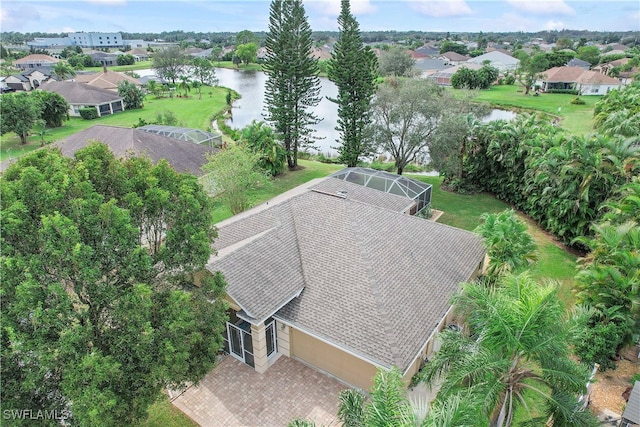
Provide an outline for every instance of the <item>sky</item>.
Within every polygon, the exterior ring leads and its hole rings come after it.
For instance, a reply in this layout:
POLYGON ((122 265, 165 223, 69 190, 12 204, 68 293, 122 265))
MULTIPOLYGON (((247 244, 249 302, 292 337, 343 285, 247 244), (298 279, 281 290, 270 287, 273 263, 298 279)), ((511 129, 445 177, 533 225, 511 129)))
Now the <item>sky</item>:
MULTIPOLYGON (((584 0, 580 1, 558 0, 495 0, 491 1, 471 0, 351 0, 352 11, 364 31, 387 30, 410 30, 447 32, 534 32, 548 30, 640 31, 640 0, 584 0)), ((269 0, 160 0, 83 0, 77 1, 55 0, 0 0, 0 31, 64 33, 71 32, 156 32, 179 30, 201 32, 236 32, 246 29, 253 31, 268 31, 269 0)), ((340 9, 340 0, 303 0, 312 30, 337 30, 336 19, 340 9)))

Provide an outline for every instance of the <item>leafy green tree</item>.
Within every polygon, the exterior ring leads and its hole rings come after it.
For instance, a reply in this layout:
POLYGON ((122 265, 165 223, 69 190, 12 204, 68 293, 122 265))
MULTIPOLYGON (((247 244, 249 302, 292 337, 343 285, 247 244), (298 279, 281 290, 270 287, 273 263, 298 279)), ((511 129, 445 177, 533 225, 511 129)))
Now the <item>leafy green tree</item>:
POLYGON ((556 42, 556 47, 554 47, 558 50, 567 49, 573 49, 574 45, 574 41, 568 38, 558 38, 556 42))
POLYGON ((487 276, 492 283, 502 276, 508 273, 517 273, 529 267, 537 258, 535 241, 529 234, 525 223, 518 219, 514 211, 509 209, 496 214, 485 213, 481 217, 482 223, 473 231, 482 237, 489 259, 487 270, 487 276))
POLYGON ((52 70, 55 74, 60 80, 65 80, 74 77, 76 74, 72 67, 68 64, 62 61, 60 61, 53 66, 52 70))
POLYGON ((258 166, 266 173, 271 176, 276 176, 284 172, 286 157, 286 152, 277 138, 272 128, 262 122, 258 122, 254 120, 252 123, 244 127, 241 132, 241 139, 248 149, 250 151, 258 156, 258 166))
MULTIPOLYGON (((214 65, 209 59, 197 57, 193 59, 192 64, 191 74, 194 80, 199 82, 203 85, 211 86, 215 86, 218 84, 218 80, 216 76, 215 69, 214 65)), ((201 91, 198 92, 201 98, 201 91)))
POLYGON ((342 0, 341 11, 338 21, 340 32, 328 64, 328 78, 335 83, 338 89, 338 97, 329 99, 338 105, 338 124, 336 128, 339 132, 342 140, 338 149, 340 162, 344 163, 349 167, 355 167, 358 163, 360 157, 365 157, 374 153, 375 145, 370 138, 366 138, 365 133, 371 119, 370 104, 376 90, 377 68, 377 58, 371 49, 364 46, 360 33, 358 22, 351 13, 349 0, 342 0))
POLYGON ((135 59, 132 55, 128 54, 122 54, 124 55, 119 55, 117 59, 117 64, 121 66, 126 65, 131 65, 135 63, 135 59))
POLYGON ((297 161, 299 148, 311 145, 313 129, 311 127, 319 122, 319 118, 310 110, 320 102, 320 85, 317 61, 310 55, 314 44, 302 0, 273 0, 270 7, 269 28, 265 43, 267 50, 266 58, 263 67, 267 77, 265 98, 267 111, 266 120, 274 125, 276 132, 281 139, 287 153, 287 161, 289 169, 294 170, 298 167, 297 161))
POLYGON ((211 190, 226 204, 234 215, 250 208, 250 200, 248 191, 270 184, 267 177, 261 170, 259 165, 260 159, 259 155, 251 152, 244 146, 237 144, 233 144, 210 157, 205 169, 209 174, 212 186, 211 190))
POLYGON ((378 143, 380 150, 390 153, 394 160, 397 173, 401 175, 406 165, 413 161, 427 149, 430 139, 434 138, 439 125, 445 117, 455 113, 453 107, 456 103, 449 93, 431 82, 423 79, 398 79, 388 78, 378 88, 377 94, 372 103, 372 122, 368 130, 368 136, 378 143))
POLYGON ((440 401, 466 387, 480 402, 478 406, 483 415, 477 419, 491 420, 491 426, 512 426, 515 411, 520 407, 527 409, 527 400, 532 399, 547 403, 546 413, 530 421, 543 425, 552 415, 556 425, 573 426, 598 426, 598 422, 588 410, 580 410, 577 396, 585 392, 590 373, 586 367, 570 359, 569 346, 573 328, 557 295, 557 285, 539 285, 526 272, 516 276, 509 274, 502 277, 496 287, 487 287, 481 283, 464 283, 462 291, 453 300, 456 313, 464 319, 467 325, 462 332, 448 330, 439 334, 442 344, 423 370, 423 378, 429 385, 441 378, 442 384, 436 401, 440 401))
POLYGON ((415 63, 415 61, 401 46, 393 46, 388 49, 381 52, 379 59, 379 74, 382 76, 409 76, 413 75, 415 63))
POLYGON ((32 96, 36 97, 37 101, 40 105, 41 109, 41 113, 40 117, 44 120, 46 126, 50 128, 61 127, 64 120, 69 120, 69 111, 70 107, 68 102, 60 95, 54 92, 42 91, 33 91, 32 96))
POLYGON ((153 64, 152 66, 157 76, 167 81, 171 81, 175 85, 177 79, 185 73, 187 67, 190 62, 189 56, 179 46, 172 46, 155 52, 153 56, 153 64))
POLYGON ((519 56, 520 62, 518 69, 515 72, 515 78, 523 87, 525 91, 525 95, 528 95, 531 89, 535 83, 539 74, 544 71, 550 68, 547 56, 543 53, 538 53, 531 57, 526 54, 519 56))
POLYGON ((452 75, 451 80, 452 88, 457 89, 463 88, 470 89, 489 89, 490 87, 496 80, 499 75, 499 70, 496 68, 489 65, 484 65, 480 70, 472 70, 466 67, 461 67, 457 72, 452 75))
POLYGON ((612 90, 596 103, 594 110, 594 126, 599 132, 612 136, 619 135, 627 137, 638 137, 638 122, 637 118, 640 113, 640 82, 636 81, 620 90, 612 90))
POLYGON ((236 46, 243 44, 253 43, 256 44, 258 43, 258 37, 252 32, 248 30, 243 30, 236 34, 235 38, 235 42, 236 46))
POLYGON ((15 132, 19 137, 22 144, 26 144, 29 133, 41 116, 42 112, 42 105, 38 102, 38 98, 30 96, 28 92, 19 92, 15 94, 5 94, 0 97, 0 133, 15 132))
POLYGON ((588 62, 593 65, 598 64, 600 57, 600 50, 595 46, 582 46, 577 48, 577 57, 582 60, 588 62))
POLYGON ((463 44, 453 41, 446 40, 441 44, 439 53, 442 54, 448 52, 455 52, 461 55, 467 55, 468 51, 467 47, 463 44))
POLYGON ((133 83, 128 81, 122 81, 118 83, 118 93, 123 99, 126 109, 138 109, 143 107, 143 104, 145 95, 144 91, 133 83))
POLYGON ((42 149, 24 156, 6 170, 0 185, 3 203, 0 218, 3 234, 1 245, 3 312, 1 319, 2 361, 0 380, 3 392, 3 408, 37 408, 48 411, 65 411, 72 425, 133 425, 146 417, 147 408, 161 396, 166 387, 180 387, 189 382, 198 382, 214 365, 225 325, 224 281, 219 274, 205 279, 196 287, 194 276, 208 261, 215 230, 212 225, 211 201, 194 176, 176 173, 164 160, 156 165, 143 158, 116 159, 107 146, 97 143, 77 152, 74 159, 64 158, 58 150, 42 149))
POLYGON ((249 43, 241 44, 236 47, 236 51, 235 55, 246 65, 253 62, 255 63, 257 60, 257 53, 258 47, 254 42, 249 43))

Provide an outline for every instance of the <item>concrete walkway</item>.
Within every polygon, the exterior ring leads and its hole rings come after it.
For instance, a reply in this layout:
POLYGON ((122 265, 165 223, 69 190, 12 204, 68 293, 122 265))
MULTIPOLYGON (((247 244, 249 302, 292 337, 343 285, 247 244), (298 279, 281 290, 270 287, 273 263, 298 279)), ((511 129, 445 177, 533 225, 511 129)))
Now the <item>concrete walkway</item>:
POLYGON ((336 426, 340 425, 336 417, 338 406, 338 396, 341 391, 347 388, 344 384, 288 357, 282 356, 263 374, 256 373, 253 369, 228 355, 201 382, 197 387, 193 386, 172 400, 173 404, 203 427, 265 426, 269 427, 286 426, 291 421, 297 418, 312 420, 319 426, 336 426))

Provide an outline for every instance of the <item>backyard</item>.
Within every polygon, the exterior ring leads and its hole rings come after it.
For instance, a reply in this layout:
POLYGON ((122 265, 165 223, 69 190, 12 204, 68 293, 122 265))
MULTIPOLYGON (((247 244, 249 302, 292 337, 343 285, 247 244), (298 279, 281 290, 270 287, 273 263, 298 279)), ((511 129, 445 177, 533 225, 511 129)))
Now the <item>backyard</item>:
MULTIPOLYGON (((146 96, 143 109, 128 110, 115 114, 88 121, 78 117, 72 117, 59 128, 48 129, 45 138, 48 142, 56 141, 97 124, 127 127, 131 127, 137 124, 140 119, 150 122, 154 121, 159 113, 165 111, 172 111, 177 117, 179 126, 182 126, 205 130, 210 129, 212 118, 227 107, 225 98, 228 89, 220 87, 203 87, 201 100, 195 91, 191 90, 188 97, 157 98, 151 95, 146 96)), ((36 135, 31 135, 25 145, 20 144, 19 138, 13 133, 8 133, 0 136, 0 161, 17 157, 40 147, 40 138, 36 135)))

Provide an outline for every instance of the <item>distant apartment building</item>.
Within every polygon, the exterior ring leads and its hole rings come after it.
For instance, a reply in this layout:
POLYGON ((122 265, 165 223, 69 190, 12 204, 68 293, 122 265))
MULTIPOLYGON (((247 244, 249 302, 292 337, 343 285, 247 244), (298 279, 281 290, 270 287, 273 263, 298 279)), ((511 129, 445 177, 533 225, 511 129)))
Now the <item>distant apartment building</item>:
POLYGON ((125 46, 124 45, 121 33, 78 32, 77 32, 75 33, 69 33, 67 37, 59 38, 35 38, 33 41, 27 42, 27 45, 37 48, 47 48, 73 46, 96 49, 101 48, 116 48, 125 46))

